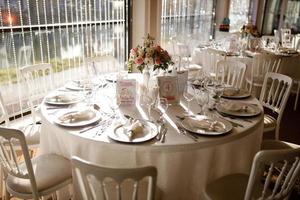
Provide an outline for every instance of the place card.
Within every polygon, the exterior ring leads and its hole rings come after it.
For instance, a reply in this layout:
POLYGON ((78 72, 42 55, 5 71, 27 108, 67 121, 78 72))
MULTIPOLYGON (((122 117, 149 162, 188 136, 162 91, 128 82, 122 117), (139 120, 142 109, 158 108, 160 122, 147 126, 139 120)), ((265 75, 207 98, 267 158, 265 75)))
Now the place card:
POLYGON ((136 84, 137 86, 136 80, 132 79, 118 79, 117 82, 116 93, 117 91, 118 100, 121 105, 132 105, 136 103, 136 84))
POLYGON ((160 76, 158 77, 157 77, 159 89, 159 96, 162 98, 166 98, 170 104, 174 104, 178 103, 180 99, 178 93, 178 80, 177 76, 160 76))

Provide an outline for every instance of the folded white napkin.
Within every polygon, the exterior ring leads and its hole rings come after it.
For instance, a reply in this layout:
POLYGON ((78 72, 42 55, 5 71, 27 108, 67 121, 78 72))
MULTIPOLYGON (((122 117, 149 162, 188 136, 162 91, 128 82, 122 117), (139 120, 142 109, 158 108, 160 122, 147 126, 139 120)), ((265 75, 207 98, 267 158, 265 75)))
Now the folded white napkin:
POLYGON ((202 120, 195 119, 191 119, 190 118, 189 123, 192 128, 201 129, 205 131, 212 131, 221 132, 225 130, 225 125, 222 123, 218 121, 211 119, 200 119, 202 120))
POLYGON ((47 98, 47 101, 54 102, 58 102, 67 103, 73 100, 74 100, 74 96, 69 95, 65 94, 58 94, 47 98))
POLYGON ((235 88, 226 88, 223 93, 225 96, 234 96, 239 94, 240 92, 240 90, 235 88))
POLYGON ((249 107, 248 105, 235 102, 227 102, 225 103, 221 106, 227 110, 227 111, 240 112, 247 112, 250 110, 248 109, 249 107))
POLYGON ((134 120, 130 126, 126 129, 127 131, 125 132, 130 140, 134 139, 134 137, 138 134, 142 133, 143 131, 144 125, 138 120, 134 120))
POLYGON ((77 122, 88 120, 89 120, 95 117, 96 115, 96 113, 89 109, 86 110, 75 112, 70 113, 63 115, 57 119, 61 120, 60 121, 65 123, 66 122, 72 123, 77 122))

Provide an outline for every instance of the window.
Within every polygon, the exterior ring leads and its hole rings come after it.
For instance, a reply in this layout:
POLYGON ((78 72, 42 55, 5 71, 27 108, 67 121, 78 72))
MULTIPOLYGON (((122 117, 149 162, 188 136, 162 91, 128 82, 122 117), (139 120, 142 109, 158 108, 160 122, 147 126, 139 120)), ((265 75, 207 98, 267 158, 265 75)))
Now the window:
POLYGON ((242 26, 248 22, 249 14, 250 2, 252 1, 248 0, 230 0, 230 10, 229 14, 230 24, 230 32, 236 32, 240 30, 242 26))
POLYGON ((214 9, 215 1, 211 0, 162 0, 162 5, 161 28, 161 41, 162 45, 169 50, 173 48, 169 46, 170 40, 175 39, 180 42, 195 40, 197 42, 191 44, 196 45, 201 42, 208 41, 212 38, 212 31, 214 15, 214 9))
POLYGON ((0 6, 0 88, 6 104, 11 115, 15 114, 22 113, 27 105, 23 96, 21 87, 22 83, 18 75, 18 70, 21 66, 45 62, 50 62, 58 75, 57 81, 61 80, 62 83, 76 77, 80 77, 85 57, 98 56, 102 56, 103 60, 108 62, 103 64, 102 73, 111 70, 117 70, 120 66, 124 66, 125 56, 125 50, 127 50, 127 32, 125 28, 127 19, 126 12, 127 0, 53 0, 49 1, 45 0, 1 0, 0 6), (107 67, 112 59, 114 62, 111 67, 107 67))

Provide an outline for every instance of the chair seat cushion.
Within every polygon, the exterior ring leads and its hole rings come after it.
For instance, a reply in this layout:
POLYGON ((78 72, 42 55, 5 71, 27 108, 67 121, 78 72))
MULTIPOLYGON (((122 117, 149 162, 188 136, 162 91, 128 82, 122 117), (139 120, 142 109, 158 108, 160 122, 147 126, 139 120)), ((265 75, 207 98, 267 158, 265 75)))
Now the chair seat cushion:
POLYGON ((277 140, 264 140, 262 141, 261 150, 270 150, 287 149, 293 149, 300 148, 300 146, 296 144, 286 142, 277 140))
POLYGON ((266 114, 264 116, 264 130, 266 131, 270 131, 275 129, 276 127, 277 122, 275 118, 270 115, 266 114))
POLYGON ((248 175, 244 174, 232 174, 220 178, 208 184, 204 193, 204 194, 208 199, 219 200, 230 200, 240 200, 244 199, 244 197, 246 190, 248 182, 248 175))
MULTIPOLYGON (((71 178, 71 166, 69 160, 60 156, 53 154, 44 154, 46 155, 41 155, 32 159, 32 164, 37 186, 37 189, 39 192, 52 187, 67 180, 67 179, 71 178)), ((12 175, 8 175, 6 183, 8 188, 16 192, 27 194, 32 193, 31 184, 29 179, 18 178, 12 175)), ((19 165, 22 170, 26 169, 24 162, 23 164, 19 165)))

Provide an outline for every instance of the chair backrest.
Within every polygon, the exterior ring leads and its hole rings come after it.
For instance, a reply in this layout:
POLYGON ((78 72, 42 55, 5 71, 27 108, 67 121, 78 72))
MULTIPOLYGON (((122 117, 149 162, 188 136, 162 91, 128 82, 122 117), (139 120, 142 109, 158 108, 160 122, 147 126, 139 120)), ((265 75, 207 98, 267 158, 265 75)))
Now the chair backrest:
POLYGON ((108 194, 116 195, 114 199, 121 200, 123 192, 121 190, 123 182, 129 179, 134 181, 133 186, 131 199, 135 200, 139 199, 138 196, 138 191, 139 183, 144 177, 149 177, 147 197, 148 200, 152 200, 154 199, 156 183, 157 171, 155 167, 149 167, 126 169, 120 169, 108 168, 95 165, 81 159, 77 157, 72 157, 71 161, 72 163, 72 170, 74 190, 76 198, 84 200, 106 200, 111 199, 108 194), (113 192, 110 192, 109 187, 109 183, 113 182, 114 184, 113 192))
POLYGON ((188 57, 192 54, 191 53, 189 46, 186 44, 181 43, 177 43, 178 53, 179 56, 184 57, 188 57))
POLYGON ((29 179, 31 184, 32 192, 34 199, 39 199, 37 189, 36 182, 28 149, 23 132, 19 130, 15 129, 0 127, 0 163, 3 169, 6 173, 19 178, 25 179, 29 179), (16 150, 19 150, 19 147, 21 147, 22 155, 19 155, 19 157, 23 156, 25 165, 20 163, 17 156, 16 150), (18 149, 16 149, 16 144, 18 144, 18 149))
POLYGON ((0 123, 5 122, 6 125, 8 125, 9 121, 8 113, 6 108, 5 105, 1 92, 0 93, 0 123))
POLYGON ((283 74, 273 73, 270 72, 266 74, 263 85, 260 97, 260 101, 264 107, 266 107, 270 109, 274 112, 278 113, 278 119, 277 117, 278 124, 280 123, 282 116, 284 110, 290 93, 292 84, 292 80, 291 78, 283 74))
POLYGON ((251 73, 250 75, 252 84, 250 89, 252 89, 252 85, 254 84, 260 84, 261 87, 261 85, 267 72, 273 72, 278 73, 281 61, 281 60, 280 56, 268 54, 257 54, 259 55, 255 55, 253 61, 251 69, 251 73))
POLYGON ((241 88, 243 83, 246 69, 246 64, 238 61, 230 60, 220 60, 222 61, 218 61, 217 65, 216 78, 228 86, 230 86, 236 88, 241 88))
POLYGON ((203 50, 203 69, 204 73, 208 74, 209 75, 214 76, 216 75, 217 65, 218 61, 226 59, 224 58, 226 57, 219 52, 219 51, 212 49, 208 49, 210 48, 203 50))
POLYGON ((35 110, 34 107, 36 103, 34 102, 39 101, 48 93, 48 92, 54 88, 54 86, 52 70, 51 64, 47 63, 40 63, 42 64, 29 65, 25 66, 20 69, 20 73, 24 81, 25 81, 29 92, 27 93, 26 93, 32 113, 35 114, 35 110))
POLYGON ((244 200, 261 199, 269 199, 276 200, 287 199, 289 196, 294 186, 296 180, 299 176, 300 168, 300 148, 296 149, 282 150, 271 150, 261 151, 256 154, 253 162, 244 200), (277 177, 275 184, 271 181, 276 175, 277 177), (262 177, 266 177, 264 183, 262 181, 262 177), (263 188, 261 191, 261 183, 263 183, 263 188))

